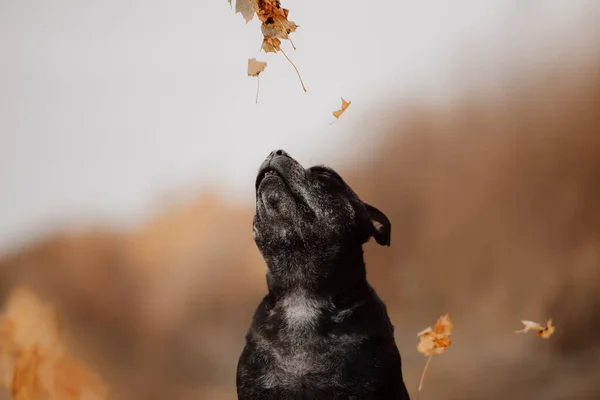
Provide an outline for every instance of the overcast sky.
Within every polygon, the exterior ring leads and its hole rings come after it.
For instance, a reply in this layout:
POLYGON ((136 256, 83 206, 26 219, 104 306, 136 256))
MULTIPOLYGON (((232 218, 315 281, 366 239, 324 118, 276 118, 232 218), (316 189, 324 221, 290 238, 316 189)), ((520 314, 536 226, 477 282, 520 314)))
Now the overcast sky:
MULTIPOLYGON (((282 55, 258 52, 262 40, 257 19, 248 24, 229 7, 227 0, 52 0, 0 0, 0 251, 9 249, 41 232, 70 224, 132 224, 145 219, 165 193, 196 193, 208 184, 220 188, 234 199, 251 203, 254 174, 261 161, 273 149, 282 147, 306 164, 349 161, 363 147, 373 144, 371 133, 352 130, 374 107, 392 97, 396 99, 416 97, 423 101, 444 101, 459 85, 451 78, 456 62, 473 66, 470 84, 487 85, 504 70, 510 52, 518 52, 525 67, 535 57, 555 51, 581 29, 581 18, 598 21, 600 8, 598 0, 436 0, 424 1, 282 0, 299 29, 291 36, 297 48, 294 52, 287 42, 283 47, 298 67, 309 91, 304 95, 294 70, 282 55), (260 102, 254 105, 256 80, 246 76, 247 59, 253 57, 269 62, 261 77, 260 102), (332 113, 340 104, 340 95, 353 101, 350 110, 332 126, 332 113)), ((581 47, 585 41, 579 37, 572 46, 581 47)))

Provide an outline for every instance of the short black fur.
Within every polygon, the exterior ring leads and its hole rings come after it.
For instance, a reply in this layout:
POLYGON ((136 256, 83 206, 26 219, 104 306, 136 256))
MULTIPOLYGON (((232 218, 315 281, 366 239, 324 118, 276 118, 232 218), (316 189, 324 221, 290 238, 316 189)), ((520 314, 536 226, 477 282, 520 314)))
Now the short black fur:
POLYGON ((322 165, 306 169, 281 149, 271 153, 260 167, 256 182, 256 210, 253 229, 255 241, 267 265, 268 292, 255 312, 238 365, 237 374, 237 391, 239 400, 288 399, 353 399, 410 400, 402 376, 401 358, 394 340, 394 331, 385 306, 367 281, 362 246, 372 237, 381 245, 390 245, 391 224, 383 213, 360 199, 335 171, 322 165))

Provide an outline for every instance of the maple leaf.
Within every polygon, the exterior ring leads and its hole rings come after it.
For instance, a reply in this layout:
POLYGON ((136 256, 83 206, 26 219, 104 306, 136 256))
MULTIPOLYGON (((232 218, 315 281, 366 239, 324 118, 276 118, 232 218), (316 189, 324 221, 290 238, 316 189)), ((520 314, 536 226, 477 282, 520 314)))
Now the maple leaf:
POLYGON ((545 327, 540 324, 536 322, 526 320, 522 320, 524 327, 523 329, 515 331, 515 333, 525 333, 531 330, 536 331, 537 335, 540 337, 547 339, 554 333, 555 327, 552 322, 552 319, 549 319, 545 327))
POLYGON ((342 115, 349 106, 351 103, 351 101, 347 101, 343 99, 345 98, 341 98, 342 102, 341 110, 340 108, 339 110, 333 112, 334 117, 337 119, 342 115))
POLYGON ((417 346, 417 350, 428 357, 428 359, 422 374, 418 390, 421 391, 424 378, 430 362, 433 356, 437 354, 442 354, 452 343, 450 336, 452 332, 453 326, 448 313, 439 318, 433 328, 429 327, 417 334, 420 340, 417 346))

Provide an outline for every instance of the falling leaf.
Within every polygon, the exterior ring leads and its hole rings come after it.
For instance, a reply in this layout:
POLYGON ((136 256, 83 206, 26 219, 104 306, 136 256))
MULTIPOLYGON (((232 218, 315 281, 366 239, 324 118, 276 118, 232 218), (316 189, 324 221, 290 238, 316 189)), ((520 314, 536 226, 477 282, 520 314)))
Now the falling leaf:
MULTIPOLYGON (((250 22, 253 18, 255 13, 259 10, 257 0, 236 0, 236 13, 240 13, 243 17, 245 19, 246 23, 250 22)), ((229 0, 229 4, 231 5, 231 0, 229 0)))
POLYGON ((417 350, 428 357, 428 359, 422 374, 418 390, 421 391, 424 378, 432 357, 437 354, 441 354, 452 344, 450 337, 453 327, 453 326, 448 313, 439 318, 433 328, 429 327, 417 334, 420 340, 417 346, 417 350))
POLYGON ((254 76, 258 77, 259 74, 264 71, 267 65, 267 63, 262 61, 259 61, 254 58, 250 59, 248 59, 248 76, 254 76))
POLYGON ((248 60, 248 76, 255 76, 257 79, 257 87, 256 98, 255 102, 258 103, 258 99, 260 86, 260 80, 259 76, 261 72, 263 72, 267 65, 267 63, 262 61, 258 61, 253 58, 248 60))
POLYGON ((555 327, 552 323, 552 319, 549 319, 545 327, 540 324, 536 322, 526 320, 522 320, 524 327, 522 330, 515 331, 515 333, 525 333, 531 330, 536 331, 537 335, 540 337, 547 339, 554 333, 555 327))
POLYGON ((342 98, 341 97, 342 103, 341 109, 338 110, 333 112, 334 117, 337 119, 342 115, 349 106, 351 103, 351 101, 347 101, 342 98))

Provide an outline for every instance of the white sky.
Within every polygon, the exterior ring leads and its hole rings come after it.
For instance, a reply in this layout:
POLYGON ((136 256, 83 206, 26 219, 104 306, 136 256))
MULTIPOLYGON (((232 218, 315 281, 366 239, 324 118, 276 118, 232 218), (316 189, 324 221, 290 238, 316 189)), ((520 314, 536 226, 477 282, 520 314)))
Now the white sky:
POLYGON ((227 0, 52 0, 0 0, 0 252, 42 233, 60 226, 95 223, 125 225, 142 221, 165 193, 193 193, 210 184, 245 202, 253 202, 252 182, 258 165, 273 148, 284 148, 305 164, 354 158, 359 150, 375 143, 372 132, 353 132, 351 127, 363 122, 370 110, 390 98, 417 97, 423 101, 441 101, 461 85, 449 78, 457 61, 472 66, 469 84, 489 84, 507 68, 508 53, 518 52, 524 68, 535 58, 569 44, 576 48, 584 46, 583 34, 575 41, 570 37, 580 31, 580 17, 599 21, 600 2, 596 0, 381 0, 374 2, 347 0, 282 0, 299 29, 292 35, 297 51, 284 44, 284 49, 297 65, 309 91, 304 95, 294 71, 282 55, 258 53, 262 37, 257 19, 246 26, 242 17, 229 8, 227 0), (254 105, 256 80, 246 76, 247 59, 255 57, 270 63, 261 77, 260 105, 254 105), (333 125, 331 112, 340 105, 340 95, 353 101, 347 113, 333 125))

